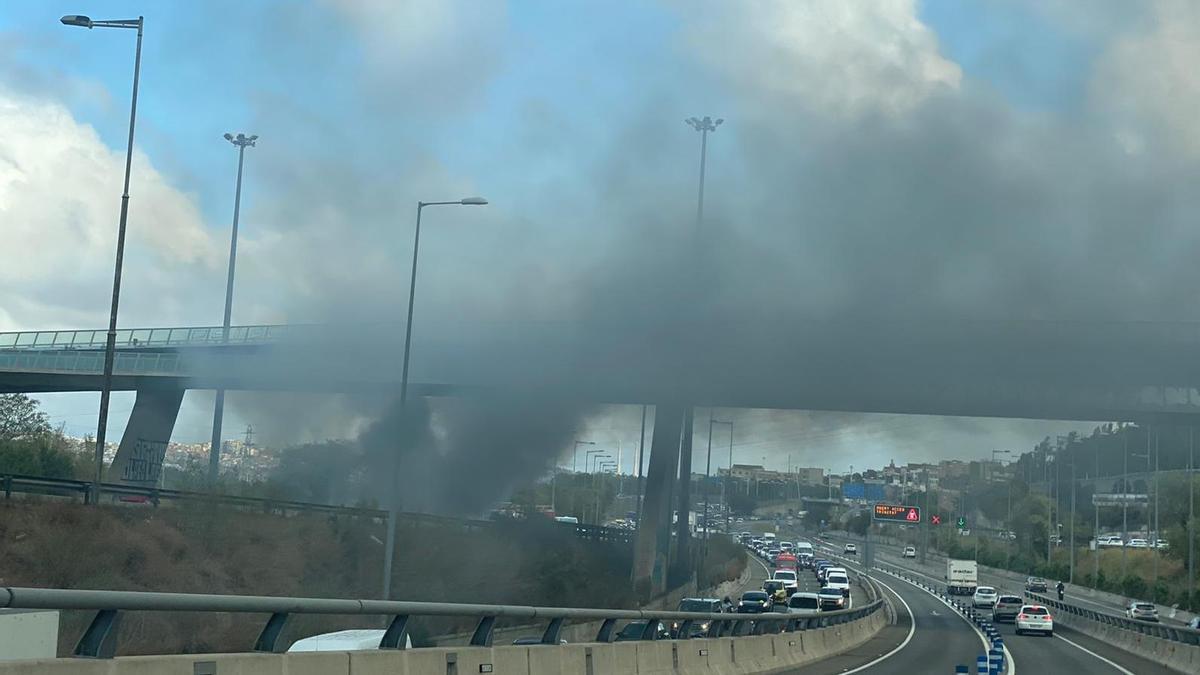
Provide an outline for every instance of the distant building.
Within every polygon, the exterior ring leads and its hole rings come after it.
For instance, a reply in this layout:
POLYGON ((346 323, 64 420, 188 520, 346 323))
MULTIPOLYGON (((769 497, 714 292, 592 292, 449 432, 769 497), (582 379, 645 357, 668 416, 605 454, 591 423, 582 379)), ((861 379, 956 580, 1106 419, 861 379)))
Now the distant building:
POLYGON ((811 485, 824 485, 825 471, 821 468, 811 468, 803 467, 793 468, 791 473, 765 469, 763 465, 743 464, 734 464, 731 469, 718 469, 719 476, 729 476, 736 480, 764 482, 780 482, 785 481, 811 485))

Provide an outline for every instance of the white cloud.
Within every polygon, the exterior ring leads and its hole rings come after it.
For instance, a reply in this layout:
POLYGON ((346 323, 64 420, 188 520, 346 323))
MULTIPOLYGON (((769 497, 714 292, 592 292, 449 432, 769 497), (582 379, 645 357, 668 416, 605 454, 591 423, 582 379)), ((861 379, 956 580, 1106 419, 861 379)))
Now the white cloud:
MULTIPOLYGON (((55 102, 25 97, 0 90, 0 219, 4 232, 4 244, 0 248, 0 313, 8 329, 59 326, 75 322, 98 326, 107 315, 125 152, 106 146, 92 127, 78 122, 66 108, 55 102)), ((161 311, 163 321, 175 317, 190 294, 193 276, 220 265, 221 255, 205 230, 194 200, 170 184, 141 152, 134 154, 124 286, 145 303, 138 312, 149 319, 161 311)))
POLYGON ((1200 153, 1200 124, 1197 120, 1197 112, 1200 108, 1200 80, 1195 77, 1195 65, 1200 62, 1200 5, 1190 0, 1159 0, 1150 5, 1147 19, 1113 41, 1099 61, 1092 83, 1092 95, 1101 108, 1111 114, 1119 142, 1126 147, 1141 148, 1146 141, 1155 142, 1162 147, 1200 153))
POLYGON ((916 18, 915 0, 768 0, 752 3, 714 3, 700 9, 687 2, 683 9, 690 24, 684 32, 699 57, 745 95, 758 100, 760 109, 775 104, 795 105, 836 116, 881 112, 901 114, 940 89, 959 87, 962 70, 939 53, 936 35, 916 18))

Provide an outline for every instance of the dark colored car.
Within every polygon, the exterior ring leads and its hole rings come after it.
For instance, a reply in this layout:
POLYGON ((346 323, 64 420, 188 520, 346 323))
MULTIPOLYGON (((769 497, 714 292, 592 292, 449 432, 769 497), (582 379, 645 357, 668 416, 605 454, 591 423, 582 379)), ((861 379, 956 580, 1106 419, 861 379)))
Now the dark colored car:
MULTIPOLYGON (((722 613, 722 600, 710 598, 684 598, 677 607, 677 611, 686 612, 713 613, 722 613)), ((690 626, 688 637, 702 637, 706 635, 710 624, 706 621, 702 622, 693 622, 690 626)), ((672 638, 679 638, 680 621, 673 621, 670 628, 672 638)))
POLYGON ((993 622, 997 623, 1008 621, 1014 621, 1019 613, 1024 601, 1020 596, 1008 594, 1000 594, 993 608, 993 622))
MULTIPOLYGON (((648 622, 645 620, 631 621, 616 635, 616 641, 632 641, 641 640, 648 622)), ((665 624, 658 622, 657 639, 670 639, 671 636, 665 624)))
POLYGON ((771 610, 772 606, 772 601, 771 597, 768 593, 761 591, 750 591, 743 594, 737 608, 737 613, 763 613, 771 610))
POLYGON ((1047 592, 1048 588, 1047 582, 1044 579, 1036 577, 1028 577, 1026 584, 1026 592, 1043 593, 1047 592))

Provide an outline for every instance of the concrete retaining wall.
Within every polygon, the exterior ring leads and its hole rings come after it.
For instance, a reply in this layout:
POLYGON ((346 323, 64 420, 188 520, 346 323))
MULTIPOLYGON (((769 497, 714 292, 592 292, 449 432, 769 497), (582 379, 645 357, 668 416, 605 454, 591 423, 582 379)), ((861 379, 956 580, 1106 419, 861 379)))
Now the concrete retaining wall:
POLYGON ((1116 626, 1108 625, 1063 611, 1054 613, 1054 622, 1091 636, 1121 649, 1163 664, 1174 671, 1191 675, 1200 672, 1200 646, 1188 645, 1143 634, 1116 626))
POLYGON ((828 628, 773 635, 732 638, 578 644, 559 646, 442 647, 390 652, 370 651, 271 655, 261 654, 181 655, 116 658, 109 660, 53 659, 0 663, 0 675, 469 675, 488 671, 500 675, 551 675, 561 673, 587 673, 593 675, 741 675, 783 672, 853 648, 874 636, 888 621, 887 612, 879 611, 856 622, 828 628))
POLYGON ((24 660, 55 657, 57 650, 59 619, 59 612, 42 610, 0 610, 0 661, 24 660))

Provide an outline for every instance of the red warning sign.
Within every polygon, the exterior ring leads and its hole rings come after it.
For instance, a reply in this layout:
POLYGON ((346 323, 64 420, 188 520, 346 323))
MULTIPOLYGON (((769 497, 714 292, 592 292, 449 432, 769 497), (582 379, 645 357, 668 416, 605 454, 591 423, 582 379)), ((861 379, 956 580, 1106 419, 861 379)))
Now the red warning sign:
POLYGON ((931 516, 931 525, 941 525, 941 518, 939 514, 935 514, 931 516))

